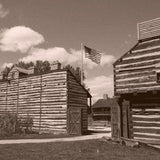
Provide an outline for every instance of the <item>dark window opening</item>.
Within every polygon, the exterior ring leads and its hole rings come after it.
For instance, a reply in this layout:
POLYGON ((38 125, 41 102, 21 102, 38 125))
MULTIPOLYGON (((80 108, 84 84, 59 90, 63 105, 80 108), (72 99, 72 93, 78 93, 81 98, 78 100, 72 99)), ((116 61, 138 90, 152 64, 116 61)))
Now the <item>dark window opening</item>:
POLYGON ((160 84, 160 73, 157 73, 157 82, 159 82, 160 84))

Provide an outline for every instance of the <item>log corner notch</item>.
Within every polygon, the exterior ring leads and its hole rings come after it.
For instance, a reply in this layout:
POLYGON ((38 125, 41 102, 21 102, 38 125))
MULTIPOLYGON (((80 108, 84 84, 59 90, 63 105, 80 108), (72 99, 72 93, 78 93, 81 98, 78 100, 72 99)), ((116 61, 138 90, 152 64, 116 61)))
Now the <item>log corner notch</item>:
POLYGON ((24 117, 22 116, 30 115, 33 119, 33 130, 38 131, 42 133, 66 134, 68 128, 67 124, 69 120, 67 115, 69 108, 80 108, 81 114, 80 118, 81 124, 81 131, 82 133, 87 130, 88 122, 87 108, 88 109, 87 99, 91 97, 87 89, 84 88, 73 75, 70 71, 63 69, 58 68, 55 70, 49 71, 48 73, 42 74, 33 74, 17 77, 17 79, 11 78, 9 84, 7 80, 0 81, 0 114, 3 114, 7 110, 16 112, 18 109, 18 115, 24 117))

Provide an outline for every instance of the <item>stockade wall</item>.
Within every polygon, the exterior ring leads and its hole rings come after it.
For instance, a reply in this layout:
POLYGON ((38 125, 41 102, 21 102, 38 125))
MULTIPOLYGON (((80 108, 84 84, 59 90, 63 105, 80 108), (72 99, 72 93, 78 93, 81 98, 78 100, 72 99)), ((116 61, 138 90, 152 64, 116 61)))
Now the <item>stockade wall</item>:
POLYGON ((27 77, 25 77, 8 81, 0 81, 0 114, 2 114, 6 111, 16 112, 18 116, 23 117, 29 114, 33 119, 34 124, 33 127, 34 130, 38 130, 42 132, 57 132, 66 133, 67 123, 67 71, 62 71, 58 72, 54 72, 46 74, 27 77))

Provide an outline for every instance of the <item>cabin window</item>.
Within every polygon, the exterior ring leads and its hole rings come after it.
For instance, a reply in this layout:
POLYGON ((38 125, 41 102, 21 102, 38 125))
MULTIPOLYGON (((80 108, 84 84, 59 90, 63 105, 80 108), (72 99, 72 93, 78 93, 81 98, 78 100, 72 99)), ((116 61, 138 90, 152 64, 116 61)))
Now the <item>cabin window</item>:
POLYGON ((160 83, 160 72, 158 73, 157 74, 157 82, 160 83))

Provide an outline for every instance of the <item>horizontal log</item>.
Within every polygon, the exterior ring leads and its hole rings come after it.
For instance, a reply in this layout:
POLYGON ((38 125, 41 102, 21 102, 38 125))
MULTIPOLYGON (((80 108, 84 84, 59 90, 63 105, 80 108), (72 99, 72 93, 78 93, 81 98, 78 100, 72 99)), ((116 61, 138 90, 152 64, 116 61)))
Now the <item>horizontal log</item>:
POLYGON ((115 68, 116 73, 117 72, 123 70, 130 70, 131 69, 132 71, 133 68, 144 67, 153 66, 151 65, 156 66, 156 64, 160 62, 160 58, 158 59, 153 59, 145 61, 141 61, 141 64, 140 62, 138 63, 139 62, 132 63, 127 65, 127 64, 120 66, 119 64, 119 67, 115 68))
POLYGON ((67 73, 66 71, 63 71, 59 72, 55 72, 44 74, 42 76, 43 79, 47 78, 47 79, 51 77, 51 78, 55 76, 60 77, 66 77, 67 73))
MULTIPOLYGON (((41 105, 42 103, 42 107, 43 105, 46 106, 47 105, 48 107, 52 106, 50 107, 55 107, 55 108, 59 106, 59 107, 67 105, 66 101, 62 102, 50 101, 46 102, 42 102, 41 105)), ((39 106, 40 103, 39 102, 27 103, 20 103, 19 101, 19 106, 39 106)))
POLYGON ((156 121, 159 121, 160 123, 160 117, 150 117, 152 118, 144 117, 132 117, 131 120, 134 121, 151 121, 149 122, 154 121, 152 122, 156 121))
POLYGON ((127 72, 123 72, 125 73, 120 72, 115 75, 115 80, 123 79, 128 78, 139 77, 148 76, 152 75, 151 76, 155 75, 155 70, 153 69, 149 70, 143 70, 143 72, 141 71, 137 71, 127 72))
POLYGON ((135 84, 139 83, 152 82, 157 82, 157 78, 156 75, 151 75, 149 76, 137 77, 122 79, 116 80, 116 84, 118 85, 134 83, 135 84))
POLYGON ((78 93, 70 91, 68 91, 68 95, 69 97, 78 98, 79 97, 83 99, 87 99, 88 98, 87 93, 83 94, 78 93))
MULTIPOLYGON (((137 107, 144 107, 142 106, 146 107, 147 110, 148 108, 148 107, 152 109, 156 108, 158 107, 158 109, 160 105, 158 104, 160 103, 133 103, 132 106, 133 109, 137 107), (155 108, 153 108, 153 107, 154 107, 155 108)), ((147 99, 148 99, 148 98, 147 97, 147 99)))
POLYGON ((132 136, 139 138, 137 137, 142 138, 147 138, 160 139, 160 134, 148 133, 140 133, 136 132, 132 134, 134 135, 132 136))
POLYGON ((160 141, 156 139, 150 138, 146 138, 140 137, 142 138, 138 137, 135 137, 133 138, 141 142, 146 143, 147 141, 147 144, 151 144, 154 145, 152 144, 157 145, 155 144, 159 145, 160 143, 160 141))
MULTIPOLYGON (((136 59, 130 59, 124 60, 124 58, 120 64, 116 64, 119 65, 123 65, 124 64, 125 65, 134 63, 132 64, 137 63, 143 62, 142 63, 144 62, 142 61, 149 61, 154 60, 158 62, 157 63, 159 62, 157 60, 160 58, 159 55, 153 55, 155 56, 143 57, 136 59)), ((145 54, 150 54, 150 51, 145 51, 145 54)), ((160 51, 160 47, 159 49, 153 50, 153 52, 156 51, 160 51)), ((116 70, 116 68, 113 69, 116 70)))
POLYGON ((156 82, 157 81, 157 77, 155 73, 152 75, 153 74, 147 75, 145 75, 141 76, 141 75, 133 77, 127 78, 129 77, 124 78, 120 78, 115 80, 117 84, 129 83, 140 82, 138 83, 143 82, 153 81, 156 82))
POLYGON ((128 67, 142 65, 155 64, 159 62, 160 62, 160 60, 159 56, 152 56, 154 57, 146 58, 142 57, 144 58, 140 60, 142 61, 134 62, 136 61, 127 62, 129 61, 123 61, 122 63, 115 66, 115 70, 118 69, 122 68, 126 67, 124 68, 128 67))
POLYGON ((147 87, 153 86, 151 87, 157 87, 158 85, 156 81, 149 81, 151 82, 147 81, 149 82, 144 82, 140 83, 142 82, 131 83, 127 83, 127 82, 123 84, 116 84, 115 87, 117 90, 126 89, 127 88, 131 90, 135 88, 136 88, 140 87, 138 88, 147 87))
POLYGON ((149 128, 133 128, 133 133, 136 132, 147 133, 151 133, 160 134, 160 128, 154 128, 156 127, 152 128, 151 127, 149 128))
POLYGON ((145 121, 141 122, 140 121, 138 122, 132 122, 131 124, 132 126, 136 126, 149 127, 160 127, 160 123, 153 123, 155 122, 147 123, 143 122, 145 121))
POLYGON ((132 53, 130 56, 122 58, 124 59, 122 60, 136 59, 144 57, 149 57, 153 56, 160 55, 159 48, 160 50, 160 46, 155 46, 153 47, 142 49, 132 51, 132 53), (137 54, 139 55, 136 54, 132 54, 134 53, 140 53, 138 52, 143 52, 143 54, 137 54), (149 54, 143 51, 151 51, 150 54, 149 54), (155 51, 156 48, 157 51, 155 51))
POLYGON ((156 90, 160 90, 160 86, 156 85, 158 86, 155 86, 151 87, 153 86, 145 87, 137 87, 130 89, 131 88, 121 89, 116 89, 116 93, 122 94, 127 93, 129 93, 138 92, 136 93, 140 92, 144 92, 156 90))
POLYGON ((131 114, 134 115, 160 115, 160 111, 132 111, 131 114))

